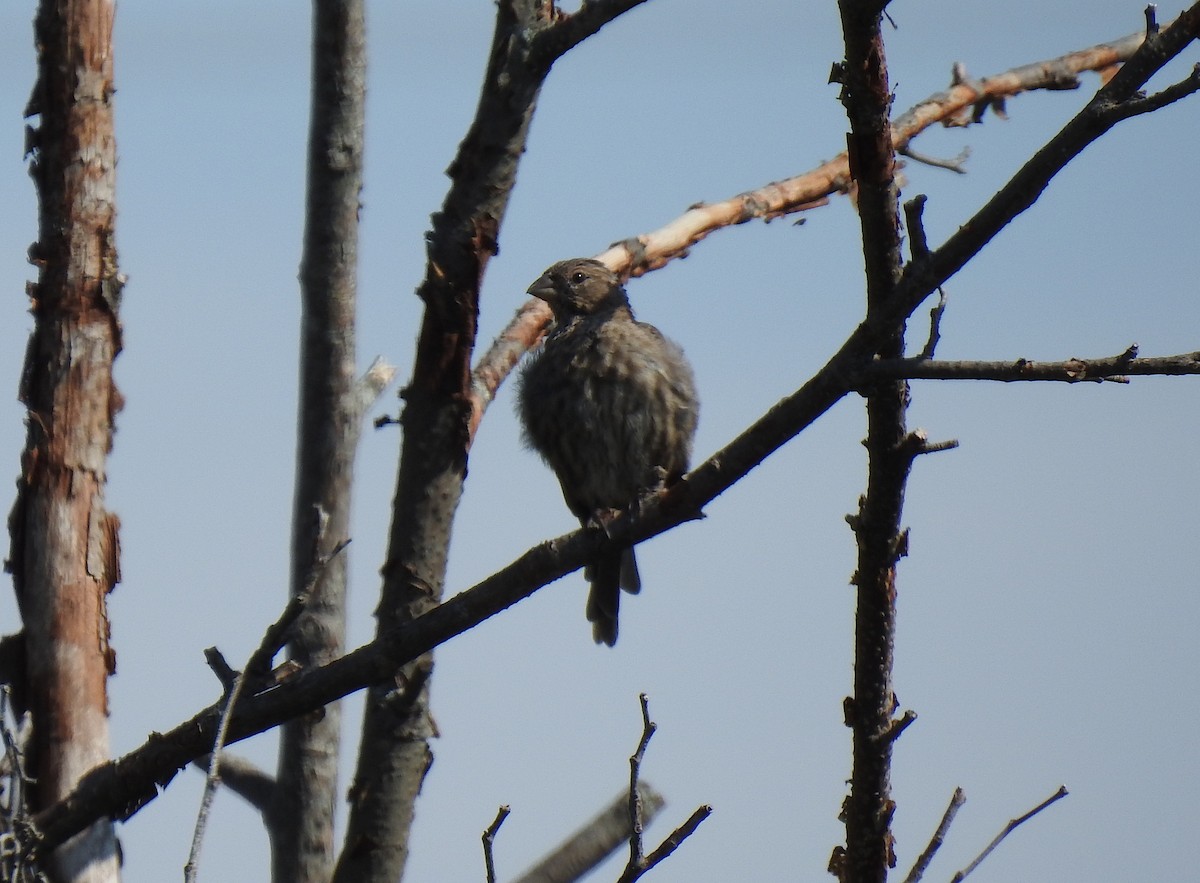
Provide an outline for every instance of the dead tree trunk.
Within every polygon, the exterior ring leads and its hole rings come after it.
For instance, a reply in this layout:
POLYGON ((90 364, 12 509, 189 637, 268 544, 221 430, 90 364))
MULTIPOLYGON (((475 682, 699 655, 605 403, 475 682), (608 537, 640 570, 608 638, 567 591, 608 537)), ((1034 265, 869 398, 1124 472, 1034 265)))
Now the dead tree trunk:
MULTIPOLYGON (((85 772, 109 759, 107 679, 114 669, 105 598, 119 578, 118 519, 105 509, 106 461, 121 400, 112 380, 112 362, 121 348, 118 309, 121 285, 114 245, 115 141, 113 127, 112 0, 61 0, 41 4, 36 20, 39 73, 27 116, 40 118, 29 131, 32 173, 39 196, 39 238, 29 251, 40 277, 30 288, 34 326, 27 352, 19 396, 27 408, 27 433, 16 502, 10 518, 12 572, 26 638, 26 694, 34 721, 29 768, 37 783, 33 793, 34 809, 47 807, 68 794, 85 772)), ((94 883, 117 879, 116 844, 110 820, 98 821, 57 850, 48 869, 57 880, 94 883)))

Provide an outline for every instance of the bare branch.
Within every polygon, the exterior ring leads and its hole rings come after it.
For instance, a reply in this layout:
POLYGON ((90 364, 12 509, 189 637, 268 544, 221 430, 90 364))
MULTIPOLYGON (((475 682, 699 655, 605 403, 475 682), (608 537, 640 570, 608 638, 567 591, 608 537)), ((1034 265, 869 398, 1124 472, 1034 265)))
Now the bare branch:
POLYGON ((923 194, 919 194, 904 203, 905 220, 910 242, 910 250, 913 260, 921 260, 928 256, 929 252, 928 242, 923 223, 923 214, 928 198, 923 194))
MULTIPOLYGON (((263 816, 269 830, 273 821, 269 818, 272 799, 274 795, 276 784, 275 778, 248 759, 225 751, 220 759, 220 776, 221 784, 244 800, 263 816)), ((212 763, 211 754, 207 754, 193 760, 193 765, 204 771, 208 770, 212 763)))
POLYGON ((1196 64, 1188 77, 1150 96, 1132 98, 1112 108, 1111 113, 1116 120, 1122 120, 1158 110, 1176 102, 1200 90, 1200 64, 1196 64))
POLYGON ((630 857, 617 883, 633 883, 676 850, 681 843, 691 835, 712 811, 710 806, 701 806, 657 848, 649 855, 643 855, 643 830, 644 820, 639 781, 641 766, 650 740, 656 730, 656 724, 650 719, 647 694, 643 693, 639 696, 643 721, 643 730, 637 749, 630 759, 630 783, 628 795, 628 805, 630 833, 630 857))
MULTIPOLYGON (((831 195, 847 192, 850 180, 848 155, 844 152, 810 171, 712 204, 698 203, 659 229, 623 239, 595 257, 626 277, 642 275, 687 255, 690 248, 717 230, 759 219, 768 220, 826 205, 831 195)), ((946 122, 983 101, 997 103, 1007 96, 1035 90, 1058 89, 1084 71, 1101 71, 1128 60, 1145 40, 1142 32, 1050 60, 1031 63, 979 81, 962 79, 949 89, 928 98, 892 121, 892 137, 898 149, 905 150, 912 139, 934 124, 946 122)), ((512 321, 480 359, 472 375, 470 433, 472 438, 493 396, 527 349, 539 340, 551 313, 542 301, 531 300, 521 307, 512 321)))
MULTIPOLYGON (((277 620, 268 627, 259 645, 249 658, 245 671, 255 689, 260 688, 263 680, 269 676, 273 660, 287 642, 291 629, 306 607, 309 597, 308 592, 301 592, 290 597, 287 604, 277 620)), ((317 567, 310 579, 310 586, 318 580, 320 572, 328 562, 333 560, 348 544, 347 540, 335 546, 328 558, 318 563, 317 567)))
POLYGON ((1200 374, 1200 352, 1152 358, 1133 358, 1128 351, 1122 355, 1092 359, 1073 358, 1057 362, 1040 362, 1024 359, 1009 361, 941 361, 912 358, 876 361, 864 368, 862 384, 866 387, 880 378, 979 380, 1006 382, 1037 381, 1069 382, 1105 382, 1128 383, 1131 376, 1180 376, 1200 374))
POLYGON ((46 883, 47 879, 29 857, 34 832, 29 820, 29 797, 34 783, 27 772, 25 762, 25 749, 29 742, 31 718, 28 712, 19 710, 12 698, 12 687, 7 683, 0 683, 0 739, 4 745, 0 759, 0 880, 15 883, 46 883))
POLYGON ((958 811, 966 800, 964 792, 961 788, 956 788, 952 796, 949 804, 929 843, 917 859, 913 867, 905 878, 904 883, 919 883, 933 858, 944 842, 947 833, 958 811))
POLYGON ((221 753, 225 743, 233 710, 241 694, 246 678, 244 672, 237 676, 232 687, 228 692, 220 717, 215 737, 200 807, 195 825, 189 856, 184 868, 184 883, 194 883, 197 878, 200 849, 207 826, 207 822, 220 780, 221 753))
MULTIPOLYGON (((301 313, 295 485, 292 501, 288 591, 310 599, 288 633, 289 657, 299 668, 323 664, 345 652, 347 560, 324 565, 349 532, 355 462, 363 415, 385 384, 390 368, 378 362, 356 381, 357 353, 356 327, 360 212, 365 139, 366 53, 365 0, 312 0, 311 99, 308 131, 303 242, 299 271, 301 313)), ((341 741, 340 710, 335 703, 320 714, 287 722, 280 731, 274 807, 266 819, 271 845, 272 881, 328 881, 333 865, 334 808, 338 792, 338 754, 341 741)))
MULTIPOLYGON (((886 730, 879 734, 878 738, 888 742, 895 742, 904 731, 913 723, 917 720, 918 716, 915 712, 909 710, 904 712, 901 717, 892 721, 886 730)), ((927 446, 922 449, 921 453, 930 453, 933 446, 927 446)))
MULTIPOLYGON (((34 20, 37 74, 27 109, 26 147, 38 202, 38 235, 27 254, 39 277, 27 286, 32 322, 17 396, 26 409, 26 433, 14 503, 8 520, 11 548, 4 570, 10 572, 23 627, 26 666, 19 696, 28 700, 33 722, 28 757, 30 779, 29 808, 44 810, 76 788, 82 772, 110 756, 108 680, 116 666, 106 599, 120 580, 120 519, 106 505, 108 460, 123 399, 114 381, 113 364, 122 347, 120 307, 123 284, 116 248, 116 141, 114 125, 113 3, 86 0, 40 0, 34 20)), ((105 821, 43 861, 47 872, 58 879, 75 879, 86 870, 89 881, 108 883, 119 878, 118 846, 112 826, 105 821)))
MULTIPOLYGON (((914 262, 927 258, 930 252, 923 223, 923 213, 927 200, 925 194, 920 194, 903 205, 910 244, 910 251, 914 262)), ((939 298, 937 304, 930 310, 930 329, 926 342, 919 356, 922 359, 933 359, 937 345, 940 340, 940 324, 945 310, 947 299, 945 291, 939 287, 939 298)))
MULTIPOLYGON (((230 741, 240 740, 355 691, 393 677, 398 667, 527 597, 545 585, 581 567, 607 548, 633 545, 696 517, 702 507, 734 484, 770 454, 813 422, 851 390, 875 348, 870 324, 860 325, 825 367, 797 391, 773 407, 754 424, 659 497, 609 523, 606 530, 582 529, 539 544, 472 588, 462 591, 403 627, 384 632, 377 639, 324 666, 300 674, 259 695, 244 697, 231 727, 230 741)), ((42 838, 34 853, 49 850, 102 815, 125 820, 164 789, 179 768, 211 749, 219 708, 211 706, 164 734, 152 733, 143 746, 88 773, 70 796, 33 817, 42 838)))
POLYGON ((684 823, 677 828, 654 850, 644 859, 645 870, 649 870, 671 855, 682 843, 696 831, 701 823, 712 814, 714 808, 710 805, 702 805, 695 810, 684 823))
POLYGON ((951 159, 944 159, 931 156, 917 151, 910 146, 905 146, 897 151, 898 153, 919 163, 933 167, 946 169, 965 176, 967 172, 966 164, 971 154, 970 147, 966 147, 955 157, 951 159))
MULTIPOLYGON (((204 791, 194 830, 189 856, 184 869, 185 883, 194 883, 197 877, 200 850, 214 798, 221 781, 221 766, 224 760, 223 751, 232 717, 243 690, 249 685, 251 689, 260 688, 269 673, 271 662, 286 641, 291 627, 304 610, 308 596, 304 593, 291 596, 281 616, 267 628, 259 645, 251 655, 243 671, 235 674, 232 684, 227 686, 209 758, 204 791)), ((214 669, 225 684, 229 670, 228 663, 215 647, 205 651, 211 665, 219 659, 214 669)), ((346 546, 345 542, 335 547, 328 559, 319 563, 321 569, 346 546)), ((255 796, 274 795, 277 788, 273 785, 267 792, 260 787, 254 790, 255 796)), ((315 580, 319 577, 315 572, 311 578, 315 580)))
POLYGON ((1072 120, 1044 146, 966 223, 962 225, 926 260, 908 264, 900 284, 895 309, 907 314, 929 294, 958 271, 1011 221, 1034 203, 1059 171, 1120 120, 1120 114, 1114 108, 1132 99, 1148 79, 1200 35, 1200 3, 1196 3, 1162 31, 1148 39, 1072 120))
POLYGON ((978 867, 1005 838, 1015 829, 1054 803, 1068 795, 1068 791, 1065 786, 1060 786, 1056 792, 1038 805, 1018 818, 1010 820, 1005 827, 982 852, 964 869, 956 873, 952 879, 952 883, 959 883, 978 867))
POLYGON ((228 693, 235 685, 239 672, 232 667, 218 648, 214 646, 204 649, 205 662, 221 684, 224 693, 228 693))
POLYGON ((640 770, 649 742, 657 728, 649 715, 647 694, 641 693, 639 699, 643 722, 643 731, 636 750, 630 758, 630 783, 628 791, 630 836, 629 838, 630 856, 627 868, 635 868, 641 864, 643 857, 643 825, 639 784, 640 770))
POLYGON ((508 805, 501 805, 494 820, 483 833, 482 840, 485 861, 486 877, 487 883, 496 883, 493 850, 494 839, 501 826, 512 810, 508 805))
POLYGON ((394 380, 398 372, 397 368, 381 357, 376 357, 368 368, 358 380, 356 386, 356 406, 359 414, 360 420, 379 399, 383 392, 394 380))
POLYGON ((537 31, 532 38, 529 53, 530 63, 548 69, 559 58, 609 23, 647 0, 590 0, 583 3, 579 10, 572 14, 565 14, 558 10, 555 4, 550 4, 555 16, 552 26, 537 31))
POLYGON ((944 288, 938 287, 939 298, 934 307, 930 309, 930 321, 929 334, 925 344, 918 358, 922 360, 930 360, 934 357, 937 345, 940 341, 940 326, 945 310, 947 302, 947 298, 944 288))
MULTIPOLYGON (((617 796, 604 810, 568 837, 543 859, 516 879, 512 883, 560 883, 581 878, 610 855, 623 843, 627 843, 630 835, 628 791, 617 796)), ((664 798, 644 780, 639 785, 643 824, 648 824, 661 810, 665 804, 664 798)))

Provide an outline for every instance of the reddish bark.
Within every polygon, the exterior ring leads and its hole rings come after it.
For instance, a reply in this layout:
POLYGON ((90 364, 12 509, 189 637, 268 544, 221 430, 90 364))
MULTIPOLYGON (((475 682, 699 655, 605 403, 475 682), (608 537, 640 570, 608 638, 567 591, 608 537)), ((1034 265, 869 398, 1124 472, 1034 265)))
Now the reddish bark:
MULTIPOLYGON (((111 38, 114 5, 108 0, 66 0, 43 3, 35 20, 40 72, 27 115, 41 118, 30 132, 31 170, 40 200, 39 237, 29 253, 39 272, 38 282, 29 286, 34 322, 19 394, 27 409, 27 439, 10 527, 12 545, 8 567, 12 573, 26 635, 26 692, 34 720, 29 768, 38 782, 33 792, 34 809, 47 807, 68 794, 84 773, 108 759, 107 678, 115 669, 105 598, 119 578, 118 518, 104 508, 106 461, 121 400, 112 380, 112 363, 121 346, 117 310, 121 285, 114 245, 115 144, 111 98, 113 93, 111 38)), ((112 823, 103 820, 57 850, 53 864, 58 880, 95 881, 118 879, 112 823)))

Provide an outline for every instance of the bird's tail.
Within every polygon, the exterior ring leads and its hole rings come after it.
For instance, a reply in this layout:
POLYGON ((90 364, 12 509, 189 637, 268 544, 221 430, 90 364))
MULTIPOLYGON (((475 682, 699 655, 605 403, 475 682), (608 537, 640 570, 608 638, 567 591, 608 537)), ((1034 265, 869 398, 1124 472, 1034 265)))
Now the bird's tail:
POLYGON ((585 573, 591 583, 587 606, 587 618, 593 625, 593 636, 596 643, 603 643, 609 646, 615 645, 618 633, 619 596, 622 589, 631 593, 638 593, 642 587, 633 549, 629 548, 618 553, 605 556, 588 567, 585 573))

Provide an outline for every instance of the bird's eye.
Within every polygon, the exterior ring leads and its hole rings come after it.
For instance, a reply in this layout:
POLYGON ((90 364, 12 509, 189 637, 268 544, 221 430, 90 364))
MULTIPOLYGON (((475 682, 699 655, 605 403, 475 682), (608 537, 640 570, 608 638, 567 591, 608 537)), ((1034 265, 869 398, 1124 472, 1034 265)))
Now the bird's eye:
POLYGON ((583 282, 586 277, 584 273, 579 271, 577 271, 571 275, 570 280, 573 284, 579 284, 583 282))

